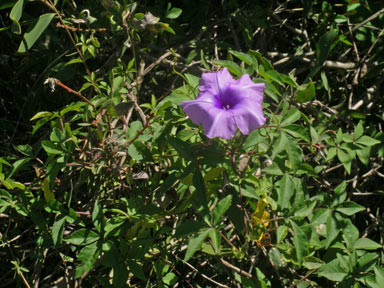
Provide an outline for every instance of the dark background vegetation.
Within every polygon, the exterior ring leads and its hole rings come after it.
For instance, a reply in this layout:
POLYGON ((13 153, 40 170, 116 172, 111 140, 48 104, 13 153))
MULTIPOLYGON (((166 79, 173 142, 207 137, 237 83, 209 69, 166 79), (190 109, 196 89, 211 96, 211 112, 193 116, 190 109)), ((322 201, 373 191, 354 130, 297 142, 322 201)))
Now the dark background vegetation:
MULTIPOLYGON (((313 81, 316 96, 304 101, 295 101, 298 87, 279 88, 283 95, 277 102, 271 97, 265 96, 272 114, 284 115, 283 102, 299 110, 310 122, 301 121, 301 125, 313 125, 317 131, 332 131, 333 138, 339 130, 352 136, 360 122, 364 129, 364 134, 373 139, 365 163, 356 152, 349 160, 339 155, 322 162, 320 150, 327 156, 330 148, 349 142, 344 136, 343 141, 319 142, 318 150, 306 148, 300 141, 303 162, 322 167, 315 178, 308 174, 299 177, 305 182, 312 197, 317 191, 330 192, 345 179, 347 198, 365 208, 351 218, 362 238, 368 238, 382 245, 384 240, 383 198, 384 194, 383 142, 384 22, 384 5, 382 1, 367 0, 323 1, 319 0, 261 1, 220 0, 137 1, 134 13, 151 13, 163 22, 141 26, 142 22, 129 18, 129 30, 123 27, 123 12, 130 9, 134 1, 69 1, 58 1, 56 8, 69 26, 76 28, 93 29, 99 45, 94 45, 94 55, 82 50, 88 71, 94 72, 100 86, 121 74, 127 84, 136 81, 141 61, 148 67, 168 51, 173 52, 145 75, 136 94, 139 104, 150 103, 153 97, 159 102, 185 83, 180 73, 200 77, 202 73, 225 65, 217 60, 240 61, 227 51, 258 51, 264 61, 269 61, 276 73, 293 74, 299 86, 313 81), (90 9, 95 22, 78 25, 70 21, 81 16, 80 11, 90 9), (167 17, 169 8, 180 8, 182 12, 177 18, 167 17), (130 61, 136 62, 131 71, 124 74, 130 61), (168 24, 175 34, 166 30, 168 24)), ((4 1, 0 6, 0 157, 11 164, 28 156, 28 161, 9 178, 26 185, 25 191, 0 187, 14 196, 7 205, 4 194, 0 206, 0 287, 55 287, 62 287, 59 280, 74 281, 70 271, 75 270, 78 252, 73 245, 50 241, 52 225, 66 213, 45 205, 42 189, 44 174, 49 174, 52 157, 42 149, 42 141, 49 139, 53 129, 64 125, 53 119, 32 134, 36 122, 30 119, 40 111, 58 111, 80 100, 78 96, 56 85, 54 93, 44 81, 51 76, 78 92, 90 76, 82 62, 68 65, 69 61, 79 56, 64 29, 56 26, 61 21, 56 16, 33 46, 25 54, 17 51, 28 25, 42 14, 55 12, 42 1, 26 1, 20 21, 22 33, 15 35, 10 13, 17 1, 4 1), (33 152, 24 153, 20 145, 30 145, 33 152), (74 259, 64 261, 64 254, 74 259)), ((120 260, 130 267, 129 277, 107 261, 106 267, 115 267, 113 276, 98 264, 82 274, 76 285, 83 287, 123 287, 129 282, 130 287, 171 287, 179 283, 180 287, 217 287, 182 262, 188 237, 172 248, 173 258, 166 258, 168 245, 161 245, 171 232, 175 214, 170 213, 156 228, 143 228, 161 252, 149 260, 143 257, 132 265, 130 256, 120 260), (178 280, 161 281, 164 276, 156 265, 165 258, 174 263, 168 267, 178 280)), ((269 281, 250 271, 259 282, 238 281, 241 277, 229 276, 233 270, 212 256, 192 258, 193 265, 217 281, 230 287, 293 287, 292 283, 317 287, 335 287, 341 282, 347 288, 358 277, 375 276, 377 283, 384 278, 382 249, 374 249, 376 266, 362 272, 352 269, 346 277, 347 281, 325 276, 292 260, 281 271, 268 260, 267 246, 262 248, 254 246, 245 248, 244 256, 234 257, 233 263, 245 270, 256 265, 269 281), (256 260, 263 264, 251 264, 257 254, 256 260), (250 248, 264 251, 252 253, 250 248), (198 266, 207 260, 206 267, 198 266)), ((106 203, 104 207, 113 208, 112 200, 128 193, 142 193, 149 197, 155 185, 132 180, 110 197, 95 195, 112 188, 121 175, 109 167, 94 175, 86 170, 66 170, 60 165, 55 193, 62 196, 60 201, 77 212, 83 224, 70 223, 66 235, 82 227, 92 227, 98 216, 94 212, 98 201, 106 203), (74 191, 76 203, 66 194, 69 190, 74 191)), ((89 143, 100 141, 97 130, 109 135, 105 116, 94 130, 91 125, 105 109, 115 116, 109 109, 121 98, 115 97, 112 104, 97 104, 97 113, 88 108, 61 118, 72 123, 89 123, 89 131, 73 125, 72 130, 79 129, 78 139, 89 139, 89 143)), ((131 173, 143 170, 155 178, 158 162, 127 160, 131 173)), ((105 136, 105 149, 87 160, 108 166, 108 158, 118 157, 105 136)), ((166 125, 169 118, 176 128, 181 117, 171 110, 159 115, 159 125, 166 125)), ((88 99, 98 99, 104 90, 99 91, 96 84, 80 92, 88 99)), ((91 33, 78 30, 72 33, 77 44, 90 38, 91 33)), ((73 147, 68 148, 66 163, 77 161, 80 153, 73 147)), ((328 263, 337 257, 324 249, 316 256, 328 263)), ((165 173, 152 181, 162 187, 169 174, 165 173)), ((172 204, 176 197, 175 186, 171 185, 168 202, 172 204)), ((5 180, 12 169, 3 163, 1 172, 5 180)), ((355 287, 379 287, 362 280, 355 287)), ((131 121, 141 121, 140 113, 133 113, 131 121)), ((190 207, 179 213, 185 215, 192 212, 190 207)), ((106 219, 114 213, 110 211, 105 214, 106 219)), ((349 152, 358 148, 348 145, 349 152)), ((120 243, 117 236, 111 243, 120 243)), ((145 107, 144 111, 148 116, 150 109, 145 107)), ((272 242, 277 241, 272 231, 272 242)), ((280 212, 274 211, 276 218, 280 212)))

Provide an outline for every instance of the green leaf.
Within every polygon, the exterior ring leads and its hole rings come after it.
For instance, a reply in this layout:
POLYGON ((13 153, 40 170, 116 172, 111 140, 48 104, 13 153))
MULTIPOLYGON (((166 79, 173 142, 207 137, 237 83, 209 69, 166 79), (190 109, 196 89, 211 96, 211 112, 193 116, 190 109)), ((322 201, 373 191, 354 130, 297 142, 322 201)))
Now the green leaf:
POLYGON ((88 272, 93 268, 96 263, 101 251, 98 247, 97 242, 96 242, 84 247, 79 253, 76 259, 82 262, 76 267, 75 278, 77 279, 81 277, 84 273, 88 272))
POLYGON ((21 27, 19 23, 19 21, 22 15, 24 6, 25 4, 25 0, 18 0, 14 6, 13 7, 9 15, 10 19, 14 22, 15 25, 13 25, 12 30, 13 33, 17 34, 21 34, 21 27), (18 30, 15 30, 16 29, 18 30))
POLYGON ((209 170, 204 177, 205 182, 206 181, 210 181, 217 180, 220 175, 221 174, 227 170, 223 167, 216 167, 209 170))
POLYGON ((259 129, 255 129, 257 130, 252 131, 248 136, 245 141, 243 145, 243 148, 248 148, 256 145, 264 141, 265 141, 265 137, 260 135, 259 129))
POLYGON ((12 169, 10 173, 8 174, 7 179, 9 179, 27 163, 32 159, 30 158, 23 158, 25 159, 20 159, 12 163, 12 169))
POLYGON ((64 216, 60 215, 56 220, 52 227, 52 235, 53 243, 56 247, 56 245, 60 245, 62 241, 62 238, 66 220, 66 216, 64 216))
POLYGON ((243 74, 247 73, 244 70, 244 69, 234 62, 229 60, 216 60, 212 61, 213 64, 228 68, 229 72, 239 77, 243 74))
POLYGON ((288 232, 288 227, 284 225, 280 225, 277 230, 276 233, 276 237, 277 243, 281 243, 282 239, 283 241, 286 236, 287 236, 288 232))
POLYGON ((91 230, 83 228, 76 231, 71 234, 63 239, 65 241, 75 245, 88 245, 98 240, 100 237, 97 233, 91 230))
POLYGON ((337 148, 335 147, 330 147, 328 151, 327 152, 327 156, 326 161, 330 161, 331 160, 336 156, 337 152, 337 148))
POLYGON ((338 30, 336 29, 332 29, 324 34, 318 41, 316 46, 316 50, 317 58, 315 66, 306 78, 304 82, 311 78, 318 73, 327 59, 330 51, 331 51, 332 45, 337 38, 338 36, 338 30))
POLYGON ((356 150, 356 153, 361 162, 365 165, 368 166, 369 162, 370 155, 371 153, 372 147, 368 146, 365 146, 364 148, 356 150))
POLYGON ((26 156, 33 157, 34 155, 32 146, 28 144, 24 144, 26 145, 18 145, 16 148, 18 151, 26 156))
POLYGON ((377 262, 377 260, 379 257, 379 253, 366 253, 358 259, 358 267, 357 271, 358 273, 360 272, 365 273, 371 271, 377 262))
POLYGON ((95 202, 92 214, 92 223, 99 233, 103 234, 105 225, 106 224, 104 214, 103 216, 103 211, 98 201, 95 201, 95 202))
POLYGON ((272 65, 268 60, 264 58, 260 52, 253 50, 248 51, 248 53, 252 56, 256 57, 259 62, 262 67, 263 65, 263 67, 265 71, 274 70, 272 65))
POLYGON ((353 158, 354 160, 354 155, 353 151, 348 149, 346 153, 343 149, 337 149, 337 154, 338 158, 343 165, 346 171, 347 171, 349 175, 351 171, 351 165, 353 158))
POLYGON ((361 121, 359 121, 358 125, 355 127, 354 132, 353 138, 356 139, 358 139, 363 135, 364 131, 363 122, 361 121))
POLYGON ((259 72, 260 76, 261 76, 267 80, 267 82, 273 82, 277 83, 281 86, 283 86, 284 85, 281 78, 279 73, 275 70, 271 70, 265 71, 263 66, 260 66, 259 68, 259 72))
POLYGON ((354 202, 349 201, 341 203, 338 207, 337 205, 336 211, 337 211, 346 215, 350 216, 361 211, 365 210, 365 207, 362 206, 354 202))
POLYGON ((355 243, 354 242, 353 249, 370 250, 375 250, 381 248, 383 246, 374 241, 370 239, 366 238, 360 238, 355 243))
POLYGON ((168 136, 170 137, 167 137, 168 142, 170 143, 175 150, 179 153, 181 157, 188 161, 192 160, 193 162, 194 158, 192 155, 190 145, 188 145, 188 143, 181 140, 175 137, 168 136))
MULTIPOLYGON (((288 137, 286 136, 288 139, 288 144, 286 147, 286 151, 289 161, 292 166, 293 170, 296 171, 301 163, 302 161, 302 155, 300 147, 296 140, 289 136, 288 137)), ((283 133, 284 135, 286 134, 284 133, 283 133)))
POLYGON ((282 126, 286 126, 295 122, 301 118, 301 113, 297 108, 293 108, 288 111, 288 112, 283 118, 282 122, 279 124, 282 126))
POLYGON ((55 13, 49 13, 41 15, 36 21, 35 21, 30 25, 24 35, 17 52, 21 53, 26 52, 31 48, 44 31, 50 23, 55 15, 55 13))
POLYGON ((211 230, 212 229, 208 229, 198 234, 198 236, 193 238, 189 241, 188 246, 184 259, 184 261, 188 261, 195 253, 196 252, 200 249, 202 244, 208 236, 211 230))
POLYGON ((382 143, 380 141, 365 135, 361 137, 356 141, 356 143, 361 144, 367 146, 373 146, 377 144, 378 144, 382 143))
POLYGON ((340 282, 349 274, 341 268, 339 264, 339 260, 338 259, 334 259, 334 260, 322 266, 318 271, 318 275, 326 278, 332 281, 335 281, 340 282))
POLYGON ((47 153, 48 154, 62 154, 66 151, 63 151, 63 148, 58 144, 56 144, 52 142, 47 140, 43 140, 42 142, 42 146, 43 148, 47 153))
POLYGON ((335 189, 334 194, 335 194, 331 207, 333 208, 339 205, 344 202, 347 196, 347 190, 346 192, 347 183, 344 181, 338 185, 335 189))
POLYGON ((181 14, 182 13, 182 9, 178 8, 173 8, 167 13, 166 18, 170 19, 174 19, 178 18, 181 14))
POLYGON ((128 259, 127 258, 127 263, 130 271, 134 276, 144 281, 147 281, 147 277, 146 277, 143 269, 143 265, 140 265, 136 262, 132 260, 128 259))
POLYGON ((196 233, 205 226, 203 223, 195 221, 183 221, 176 229, 176 231, 174 237, 177 238, 181 238, 187 236, 191 234, 196 233))
POLYGON ((178 276, 175 274, 171 272, 167 273, 164 277, 163 275, 162 281, 167 285, 169 286, 167 287, 174 286, 172 285, 176 284, 177 280, 178 280, 178 276))
POLYGON ((315 86, 313 82, 311 80, 309 83, 299 86, 296 94, 294 100, 299 103, 302 103, 310 101, 314 98, 316 93, 315 90, 315 86))
MULTIPOLYGON (((304 267, 311 270, 313 269, 317 269, 323 265, 324 263, 321 259, 311 256, 307 257, 305 257, 303 264, 304 267)), ((299 287, 298 285, 297 287, 299 287)))
POLYGON ((128 148, 128 153, 135 161, 139 161, 143 160, 143 156, 137 148, 135 144, 136 140, 135 142, 131 144, 128 148))
POLYGON ((317 61, 319 64, 323 64, 327 59, 332 47, 333 42, 337 39, 338 34, 338 30, 336 29, 332 29, 324 34, 319 40, 316 46, 317 61))
MULTIPOLYGON (((343 219, 342 223, 343 221, 342 227, 343 225, 342 233, 343 234, 341 234, 346 244, 348 249, 350 249, 354 246, 353 245, 359 237, 359 232, 357 228, 353 225, 351 220, 342 215, 339 214, 339 216, 343 219)), ((338 221, 340 221, 339 217, 338 216, 338 221)))
POLYGON ((251 66, 257 67, 257 65, 258 63, 256 58, 248 54, 242 52, 231 50, 229 50, 229 53, 233 55, 248 65, 251 66))
POLYGON ((323 70, 321 73, 321 77, 323 84, 324 87, 326 91, 328 91, 329 94, 330 92, 327 76, 326 78, 326 74, 323 70))
POLYGON ((184 75, 186 79, 188 86, 188 88, 194 91, 198 88, 200 80, 200 78, 192 74, 186 73, 184 75))
POLYGON ((384 269, 379 269, 381 268, 374 267, 375 275, 376 275, 376 279, 377 283, 384 283, 384 269))
POLYGON ((220 253, 221 247, 221 238, 220 231, 219 231, 215 229, 211 229, 209 234, 209 238, 210 236, 212 246, 216 255, 220 253))
POLYGON ((224 213, 228 210, 232 203, 232 195, 227 195, 225 198, 220 201, 215 209, 214 208, 213 215, 213 225, 217 225, 222 219, 221 218, 224 213))
POLYGON ((328 217, 326 224, 326 249, 328 249, 331 244, 335 239, 338 235, 340 231, 340 229, 338 228, 336 220, 332 214, 328 217))
POLYGON ((128 137, 131 141, 133 139, 137 136, 139 129, 140 131, 143 127, 143 125, 141 121, 133 121, 130 125, 130 126, 128 130, 128 137))
POLYGON ((41 118, 49 117, 50 116, 54 114, 55 113, 44 111, 40 112, 39 112, 33 116, 30 120, 31 121, 41 118))
POLYGON ((273 146, 271 158, 272 160, 279 154, 283 151, 285 151, 286 147, 290 144, 288 144, 288 139, 285 134, 286 133, 280 133, 279 137, 278 137, 276 142, 273 146))
POLYGON ((286 126, 282 127, 282 130, 286 132, 292 136, 296 138, 300 138, 308 142, 310 142, 310 138, 308 137, 308 133, 306 127, 296 124, 292 124, 288 125, 284 125, 286 126))
POLYGON ((292 180, 290 175, 286 174, 285 174, 281 180, 279 182, 280 186, 278 192, 278 198, 277 202, 281 209, 287 209, 291 208, 291 205, 290 201, 292 197, 294 194, 294 184, 292 180))
POLYGON ((17 1, 15 0, 2 0, 2 3, 0 5, 0 10, 7 9, 13 7, 15 5, 17 1))
POLYGON ((206 196, 207 198, 207 196, 205 184, 204 180, 202 176, 200 168, 196 165, 195 171, 193 175, 192 181, 193 185, 196 189, 197 190, 193 193, 195 194, 194 200, 195 199, 199 207, 203 207, 206 211, 208 211, 207 202, 206 196))
POLYGON ((160 195, 162 195, 166 192, 175 184, 178 179, 178 176, 177 178, 175 174, 176 173, 168 175, 168 176, 160 186, 160 187, 157 193, 160 195))
POLYGON ((307 240, 304 232, 296 223, 291 220, 290 221, 294 233, 293 234, 293 243, 295 247, 297 260, 298 260, 299 264, 301 264, 303 260, 304 255, 306 250, 307 240))

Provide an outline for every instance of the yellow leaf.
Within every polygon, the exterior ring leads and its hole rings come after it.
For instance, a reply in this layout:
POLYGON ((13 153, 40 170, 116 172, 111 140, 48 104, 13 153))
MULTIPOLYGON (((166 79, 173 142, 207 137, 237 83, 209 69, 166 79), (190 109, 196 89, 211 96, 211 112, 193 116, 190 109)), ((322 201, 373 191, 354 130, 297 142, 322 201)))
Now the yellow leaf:
POLYGON ((45 200, 48 202, 55 199, 54 193, 51 191, 50 187, 49 178, 47 177, 43 180, 42 185, 42 189, 44 193, 45 200))
POLYGON ((267 202, 265 199, 261 199, 259 200, 258 200, 256 209, 252 215, 252 222, 254 225, 255 226, 262 226, 267 227, 269 224, 270 215, 265 209, 268 203, 267 202))

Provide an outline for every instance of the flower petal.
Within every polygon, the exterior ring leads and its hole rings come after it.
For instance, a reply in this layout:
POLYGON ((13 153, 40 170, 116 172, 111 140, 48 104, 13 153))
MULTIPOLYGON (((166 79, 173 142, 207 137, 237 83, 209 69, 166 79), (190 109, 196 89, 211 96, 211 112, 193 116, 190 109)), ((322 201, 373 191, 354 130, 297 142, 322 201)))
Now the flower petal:
POLYGON ((210 138, 217 137, 228 139, 235 137, 237 127, 244 134, 248 134, 252 131, 262 126, 266 120, 262 111, 262 103, 265 86, 263 83, 257 84, 252 81, 248 75, 244 75, 235 81, 225 67, 224 69, 215 73, 206 73, 202 75, 199 88, 200 92, 198 96, 195 100, 182 102, 181 105, 184 111, 195 124, 202 125, 205 131, 205 135, 210 138))
POLYGON ((204 97, 210 98, 211 97, 215 97, 219 99, 222 91, 225 91, 230 84, 235 83, 235 81, 232 77, 226 67, 222 70, 214 73, 203 73, 201 79, 199 89, 200 92, 197 98, 204 97))
POLYGON ((256 84, 250 79, 248 75, 244 75, 230 86, 228 93, 236 96, 237 100, 235 104, 232 109, 236 125, 240 129, 241 133, 246 135, 258 128, 262 126, 266 121, 262 109, 262 103, 265 86, 265 84, 263 83, 256 84))
POLYGON ((263 83, 254 83, 247 74, 244 74, 230 86, 232 93, 233 93, 237 94, 239 98, 250 98, 254 101, 256 101, 261 104, 262 102, 265 88, 265 84, 263 83))
POLYGON ((195 100, 182 102, 181 105, 184 111, 195 124, 204 126, 205 135, 209 138, 220 137, 224 139, 228 139, 233 138, 236 132, 237 127, 234 119, 232 111, 221 109, 218 108, 211 103, 200 99, 195 100))
POLYGON ((266 121, 262 111, 261 105, 257 102, 245 101, 244 103, 236 106, 236 108, 232 109, 233 113, 237 128, 238 127, 242 134, 247 135, 254 130, 260 128, 266 121))

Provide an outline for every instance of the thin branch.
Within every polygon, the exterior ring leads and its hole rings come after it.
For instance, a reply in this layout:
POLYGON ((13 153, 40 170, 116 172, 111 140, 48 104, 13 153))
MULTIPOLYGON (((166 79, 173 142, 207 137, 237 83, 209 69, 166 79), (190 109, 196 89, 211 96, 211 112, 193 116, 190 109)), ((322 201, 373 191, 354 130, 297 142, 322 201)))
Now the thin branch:
POLYGON ((247 277, 248 278, 252 278, 252 275, 245 271, 233 265, 225 260, 221 258, 220 257, 220 261, 223 262, 221 263, 233 270, 237 272, 238 273, 242 274, 242 275, 247 277))
POLYGON ((81 93, 74 90, 64 84, 59 80, 54 78, 47 78, 47 80, 43 83, 47 84, 46 83, 50 85, 51 90, 54 91, 55 87, 55 85, 57 85, 63 88, 69 92, 78 96, 84 101, 86 102, 93 107, 93 108, 96 112, 96 108, 95 105, 82 95, 81 93))
POLYGON ((377 12, 366 19, 359 24, 358 24, 351 30, 354 31, 365 25, 367 23, 375 19, 381 15, 383 12, 384 14, 384 8, 380 9, 382 10, 377 11, 377 12))
POLYGON ((42 1, 42 3, 43 3, 49 7, 49 8, 55 12, 59 19, 61 23, 64 27, 69 37, 81 59, 86 71, 89 76, 91 75, 91 73, 87 65, 84 57, 82 53, 76 44, 76 43, 71 33, 67 27, 66 26, 63 19, 53 3, 52 4, 51 0, 47 0, 49 1, 42 1))
POLYGON ((300 279, 299 280, 295 282, 290 285, 290 288, 292 288, 296 286, 300 283, 305 280, 312 274, 318 270, 318 268, 316 268, 312 270, 300 279))
POLYGON ((228 288, 230 287, 216 281, 206 275, 201 272, 196 268, 189 263, 187 262, 175 255, 176 258, 181 261, 189 267, 194 271, 201 275, 203 278, 213 283, 219 287, 228 288))
POLYGON ((303 38, 307 41, 308 40, 306 36, 307 36, 303 31, 294 27, 287 23, 287 19, 284 20, 277 15, 278 14, 272 13, 271 16, 277 21, 287 28, 289 30, 295 34, 303 38))

